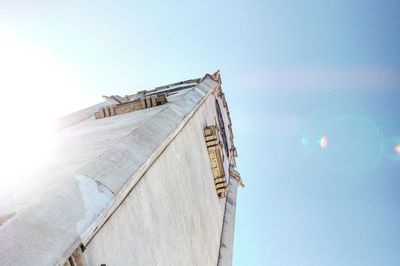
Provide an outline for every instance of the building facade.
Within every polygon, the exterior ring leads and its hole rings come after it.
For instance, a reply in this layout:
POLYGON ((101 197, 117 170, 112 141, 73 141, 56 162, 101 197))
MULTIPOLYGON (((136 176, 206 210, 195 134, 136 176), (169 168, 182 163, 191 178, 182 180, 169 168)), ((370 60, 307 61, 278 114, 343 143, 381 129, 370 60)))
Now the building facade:
POLYGON ((0 265, 160 265, 232 265, 232 259, 237 186, 244 186, 236 168, 236 151, 233 141, 232 125, 228 108, 221 86, 221 75, 217 72, 212 75, 207 74, 203 78, 184 81, 122 97, 115 95, 105 97, 105 101, 60 119, 55 151, 45 168, 36 174, 38 182, 31 193, 12 207, 0 209, 0 265))

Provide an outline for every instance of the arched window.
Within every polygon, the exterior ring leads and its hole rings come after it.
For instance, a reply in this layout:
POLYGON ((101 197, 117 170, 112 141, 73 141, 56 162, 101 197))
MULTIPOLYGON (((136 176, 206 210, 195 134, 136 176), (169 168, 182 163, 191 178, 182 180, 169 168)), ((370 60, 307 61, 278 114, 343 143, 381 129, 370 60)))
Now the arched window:
POLYGON ((222 138, 226 155, 227 156, 229 157, 229 152, 228 148, 227 139, 224 122, 223 117, 222 115, 220 106, 217 99, 216 100, 216 107, 218 120, 220 131, 222 138))

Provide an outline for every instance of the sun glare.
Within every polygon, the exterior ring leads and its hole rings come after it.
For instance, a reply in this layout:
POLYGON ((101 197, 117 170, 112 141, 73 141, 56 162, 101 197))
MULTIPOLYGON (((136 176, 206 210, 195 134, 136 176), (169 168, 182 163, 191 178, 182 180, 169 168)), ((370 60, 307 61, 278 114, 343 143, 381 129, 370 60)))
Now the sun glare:
POLYGON ((17 189, 27 186, 33 181, 27 179, 30 173, 40 166, 47 160, 52 148, 53 141, 52 122, 61 115, 78 108, 85 101, 75 96, 82 95, 83 87, 78 79, 58 60, 45 49, 28 41, 21 39, 13 30, 0 25, 0 84, 2 103, 0 139, 1 149, 2 173, 0 180, 0 200, 17 189))

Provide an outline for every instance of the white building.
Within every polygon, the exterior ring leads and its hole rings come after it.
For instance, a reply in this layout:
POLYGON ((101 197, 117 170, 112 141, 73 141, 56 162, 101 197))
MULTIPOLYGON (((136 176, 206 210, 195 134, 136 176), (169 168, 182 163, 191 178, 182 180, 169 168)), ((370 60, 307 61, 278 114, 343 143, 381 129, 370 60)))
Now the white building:
POLYGON ((124 97, 118 96, 105 97, 106 101, 62 118, 56 136, 57 140, 53 156, 39 172, 33 173, 31 189, 0 205, 0 265, 108 265, 231 265, 236 201, 236 187, 243 184, 235 166, 236 149, 233 144, 233 137, 229 110, 222 91, 220 75, 217 71, 214 75, 207 74, 202 78, 175 83, 124 97))

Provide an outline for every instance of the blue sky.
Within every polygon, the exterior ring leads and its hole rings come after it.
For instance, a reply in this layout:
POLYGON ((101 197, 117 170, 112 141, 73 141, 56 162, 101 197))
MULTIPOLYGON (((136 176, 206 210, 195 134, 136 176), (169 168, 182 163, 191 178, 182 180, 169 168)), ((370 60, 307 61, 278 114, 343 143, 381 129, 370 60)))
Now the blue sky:
MULTIPOLYGON (((3 97, 18 98, 54 106, 52 114, 59 115, 98 102, 103 94, 129 94, 141 89, 195 77, 221 68, 224 89, 230 108, 239 156, 238 166, 247 187, 239 192, 238 202, 234 265, 398 265, 400 261, 400 162, 392 150, 400 141, 399 101, 400 97, 400 3, 396 1, 340 1, 333 1, 183 1, 134 3, 130 1, 114 3, 110 1, 70 1, 57 4, 53 1, 3 1, 0 5, 0 56, 18 63, 12 68, 0 63, 0 86, 3 97), (63 104, 48 102, 49 96, 65 99, 63 104), (322 150, 319 140, 325 135, 328 139, 328 146, 322 150), (15 82, 20 85, 13 90, 3 91, 15 82), (36 71, 34 76, 25 75, 30 71, 36 71)), ((33 109, 32 115, 41 116, 47 112, 43 109, 33 109)))

